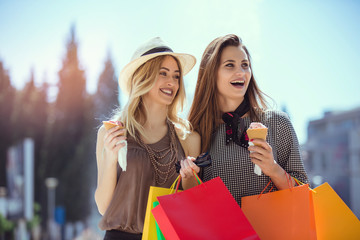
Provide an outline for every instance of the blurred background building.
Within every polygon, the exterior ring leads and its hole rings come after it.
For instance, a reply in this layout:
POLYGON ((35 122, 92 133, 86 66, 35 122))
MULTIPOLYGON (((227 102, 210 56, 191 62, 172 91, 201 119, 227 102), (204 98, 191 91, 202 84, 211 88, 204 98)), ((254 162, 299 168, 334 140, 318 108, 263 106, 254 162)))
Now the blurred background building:
POLYGON ((302 147, 302 151, 304 158, 304 162, 313 188, 325 182, 328 182, 359 219, 360 215, 360 125, 360 107, 354 109, 346 111, 329 112, 325 112, 323 118, 308 122, 308 140, 302 147))

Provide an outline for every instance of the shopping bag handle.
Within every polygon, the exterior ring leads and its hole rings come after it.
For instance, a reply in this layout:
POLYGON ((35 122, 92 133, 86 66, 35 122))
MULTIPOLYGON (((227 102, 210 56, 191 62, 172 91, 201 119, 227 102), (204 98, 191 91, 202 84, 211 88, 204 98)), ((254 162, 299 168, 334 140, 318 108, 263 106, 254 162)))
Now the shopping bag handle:
MULTIPOLYGON (((262 195, 272 182, 273 181, 269 180, 268 184, 267 184, 263 190, 262 190, 257 199, 261 199, 260 198, 262 195)), ((271 190, 274 188, 274 184, 272 184, 272 186, 268 192, 268 193, 272 191, 271 190)))
MULTIPOLYGON (((284 170, 285 172, 285 176, 286 174, 287 178, 289 181, 288 181, 289 185, 290 187, 290 184, 291 178, 293 178, 295 182, 298 186, 304 185, 306 184, 302 182, 297 179, 297 178, 290 176, 290 174, 289 174, 284 170)), ((310 189, 310 185, 308 188, 315 193, 317 192, 311 188, 310 189)), ((292 187, 294 187, 296 186, 292 186, 292 183, 290 189, 290 191, 292 187)))
POLYGON ((203 182, 199 177, 197 173, 196 173, 194 169, 192 170, 193 172, 193 174, 197 181, 199 185, 203 183, 203 182))
MULTIPOLYGON (((284 170, 285 178, 286 176, 287 181, 290 191, 291 191, 293 187, 296 187, 294 186, 293 186, 291 182, 291 178, 293 178, 298 185, 301 185, 297 182, 300 182, 301 184, 301 182, 297 180, 297 179, 293 177, 284 170)), ((271 180, 271 178, 268 183, 265 187, 261 192, 258 197, 258 199, 260 198, 265 191, 269 186, 272 182, 272 187, 270 189, 267 193, 271 192, 271 191, 274 187, 274 185, 271 180)))
POLYGON ((178 190, 181 179, 181 175, 179 174, 173 183, 170 188, 170 194, 177 192, 177 190, 178 190))
MULTIPOLYGON (((171 192, 171 193, 176 192, 177 192, 181 181, 181 177, 182 178, 180 174, 178 176, 170 188, 171 192)), ((193 174, 199 185, 203 183, 203 182, 199 177, 197 173, 196 174, 195 170, 191 170, 193 171, 193 174)))
MULTIPOLYGON (((295 182, 298 186, 305 185, 305 184, 297 179, 298 178, 293 177, 284 170, 284 173, 286 177, 290 191, 291 191, 294 186, 291 183, 291 178, 293 178, 295 182)), ((271 180, 270 179, 268 183, 259 195, 258 198, 258 200, 261 196, 269 186, 272 183, 272 186, 268 192, 271 192, 272 188, 273 190, 274 185, 271 180)), ((316 191, 309 187, 308 186, 309 190, 310 190, 314 192, 315 194, 316 192, 316 191)))
MULTIPOLYGON (((199 177, 197 173, 196 173, 194 169, 192 169, 193 174, 195 178, 197 181, 197 182, 199 185, 203 183, 203 182, 199 177)), ((181 180, 181 175, 179 174, 178 178, 181 180)))
MULTIPOLYGON (((302 182, 297 179, 298 178, 293 177, 294 181, 298 184, 298 186, 304 185, 306 184, 302 182)), ((313 189, 309 187, 311 186, 307 187, 310 188, 308 189, 315 193, 317 192, 313 189)))

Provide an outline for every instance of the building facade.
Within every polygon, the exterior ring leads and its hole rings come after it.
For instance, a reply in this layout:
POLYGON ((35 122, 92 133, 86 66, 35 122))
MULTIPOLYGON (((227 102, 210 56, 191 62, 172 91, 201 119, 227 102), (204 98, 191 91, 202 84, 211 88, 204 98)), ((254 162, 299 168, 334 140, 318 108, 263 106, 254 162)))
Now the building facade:
POLYGON ((325 112, 323 118, 316 120, 310 121, 308 125, 308 135, 307 142, 302 147, 302 152, 305 166, 307 171, 313 188, 325 182, 329 183, 342 199, 351 209, 358 218, 360 217, 360 107, 348 111, 336 112, 325 112))

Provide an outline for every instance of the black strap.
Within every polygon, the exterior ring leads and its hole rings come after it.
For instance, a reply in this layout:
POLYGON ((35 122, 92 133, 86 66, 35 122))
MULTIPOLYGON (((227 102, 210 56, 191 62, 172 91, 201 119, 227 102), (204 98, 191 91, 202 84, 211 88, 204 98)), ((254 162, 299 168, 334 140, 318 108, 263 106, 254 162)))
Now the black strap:
POLYGON ((163 52, 172 52, 174 51, 170 48, 166 47, 158 47, 151 49, 146 52, 140 56, 143 56, 156 53, 163 52))

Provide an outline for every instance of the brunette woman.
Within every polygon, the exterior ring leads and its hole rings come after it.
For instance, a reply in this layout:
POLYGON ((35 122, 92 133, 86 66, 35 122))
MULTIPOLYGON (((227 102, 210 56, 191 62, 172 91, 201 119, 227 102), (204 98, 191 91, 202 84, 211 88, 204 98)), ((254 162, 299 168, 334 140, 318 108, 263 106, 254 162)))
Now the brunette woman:
POLYGON ((293 177, 307 184, 308 180, 300 153, 299 145, 295 131, 288 117, 285 113, 268 109, 264 93, 260 89, 254 77, 249 51, 238 36, 231 34, 217 38, 210 43, 203 54, 199 71, 195 94, 189 116, 189 120, 195 131, 201 135, 201 152, 209 151, 212 158, 212 165, 203 169, 203 179, 207 181, 218 176, 222 179, 240 206, 241 204, 241 197, 259 194, 266 186, 270 182, 273 187, 273 192, 277 189, 284 189, 295 184, 293 177), (256 139, 247 139, 246 130, 252 122, 260 122, 268 128, 268 134, 266 140, 256 139), (258 165, 263 173, 259 176, 254 173, 254 164, 258 165), (258 146, 248 146, 249 141, 258 146))

